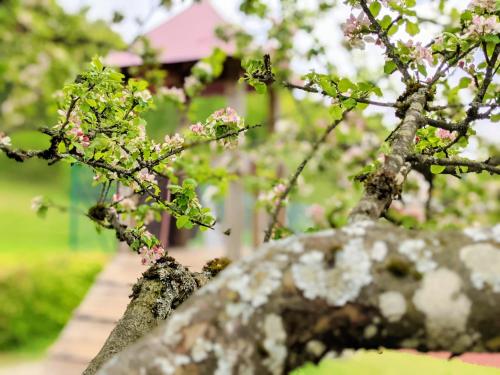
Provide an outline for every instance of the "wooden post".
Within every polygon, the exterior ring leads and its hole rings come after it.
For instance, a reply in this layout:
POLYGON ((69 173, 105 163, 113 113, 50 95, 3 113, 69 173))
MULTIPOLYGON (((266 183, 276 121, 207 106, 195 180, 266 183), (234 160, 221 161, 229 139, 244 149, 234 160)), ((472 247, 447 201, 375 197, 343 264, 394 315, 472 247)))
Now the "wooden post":
MULTIPOLYGON (((226 256, 233 260, 237 260, 241 258, 242 254, 242 248, 243 234, 245 227, 244 216, 244 190, 241 181, 234 181, 230 183, 228 196, 225 201, 224 210, 224 230, 230 229, 230 235, 225 237, 225 250, 226 256)), ((246 111, 245 94, 245 85, 238 85, 237 81, 227 81, 225 91, 229 107, 235 109, 240 116, 244 116, 246 111)), ((239 173, 239 170, 234 172, 239 173)))

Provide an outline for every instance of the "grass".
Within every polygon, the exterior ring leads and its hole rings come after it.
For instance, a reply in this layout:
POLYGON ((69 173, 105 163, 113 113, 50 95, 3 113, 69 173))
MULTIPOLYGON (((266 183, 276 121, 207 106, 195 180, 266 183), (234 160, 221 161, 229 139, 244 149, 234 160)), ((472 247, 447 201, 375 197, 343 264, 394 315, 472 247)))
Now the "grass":
MULTIPOLYGON (((70 220, 67 212, 61 212, 56 209, 49 210, 45 218, 38 217, 31 209, 31 201, 35 196, 42 195, 65 207, 69 206, 70 168, 63 165, 48 167, 43 162, 34 160, 21 165, 11 161, 0 155, 0 262, 1 266, 0 271, 0 365, 35 358, 41 355, 54 340, 84 296, 111 253, 102 251, 114 248, 111 232, 99 237, 89 220, 83 216, 77 218, 79 241, 78 252, 70 247, 70 220)), ((28 133, 18 133, 14 139, 27 147, 38 147, 34 137, 28 133)))
POLYGON ((333 360, 324 360, 318 365, 307 365, 300 369, 293 371, 291 375, 364 375, 368 374, 373 375, 420 375, 424 374, 441 375, 500 375, 500 369, 493 368, 465 363, 458 359, 448 360, 439 359, 424 355, 417 355, 393 351, 385 351, 380 354, 373 351, 359 351, 354 356, 346 358, 340 358, 333 360))

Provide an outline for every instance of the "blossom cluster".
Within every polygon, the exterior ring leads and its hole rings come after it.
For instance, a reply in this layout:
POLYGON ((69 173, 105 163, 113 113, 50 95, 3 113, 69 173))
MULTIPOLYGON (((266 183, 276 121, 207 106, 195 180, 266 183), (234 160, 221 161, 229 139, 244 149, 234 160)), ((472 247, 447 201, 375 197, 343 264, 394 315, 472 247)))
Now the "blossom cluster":
POLYGON ((71 138, 75 140, 79 143, 85 148, 89 146, 90 144, 90 140, 88 136, 84 133, 79 125, 75 125, 74 127, 70 129, 67 133, 71 138))
POLYGON ((453 132, 447 131, 449 130, 439 128, 438 130, 437 128, 436 134, 440 139, 445 140, 452 140, 455 138, 456 134, 453 132))
POLYGON ((156 183, 156 179, 155 175, 149 172, 148 169, 144 168, 141 170, 140 170, 137 176, 139 180, 143 181, 141 182, 156 183))
POLYGON ((279 183, 274 186, 272 190, 267 192, 261 192, 258 197, 258 201, 264 204, 270 208, 275 207, 280 204, 280 201, 287 189, 286 185, 283 183, 279 183))
MULTIPOLYGON (((239 116, 235 110, 227 106, 226 108, 220 109, 211 114, 207 119, 205 124, 199 123, 191 125, 190 130, 197 135, 202 135, 212 137, 217 137, 234 132, 236 132, 244 126, 244 120, 239 116)), ((229 148, 237 144, 238 135, 236 133, 235 135, 222 138, 220 141, 224 147, 229 148)))
POLYGON ((154 245, 153 247, 149 248, 147 246, 143 246, 139 251, 139 253, 141 256, 141 264, 144 265, 152 265, 156 263, 156 261, 163 257, 166 253, 165 249, 162 246, 158 245, 154 245))
POLYGON ((468 37, 477 38, 486 35, 491 34, 495 34, 500 32, 500 24, 496 15, 489 16, 473 15, 472 21, 468 27, 465 36, 468 37))
POLYGON ((182 104, 186 102, 186 96, 184 91, 182 88, 172 87, 161 87, 158 91, 159 94, 177 103, 178 103, 182 104))
POLYGON ((0 145, 7 146, 11 146, 11 138, 8 136, 1 132, 0 133, 0 145))
POLYGON ((136 204, 134 200, 132 198, 128 197, 122 197, 119 193, 115 193, 112 198, 113 202, 119 204, 121 208, 122 208, 127 211, 132 211, 136 209, 136 204))
POLYGON ((342 24, 342 28, 344 35, 353 47, 364 48, 364 42, 373 42, 374 40, 372 37, 363 35, 364 33, 370 25, 370 22, 367 16, 362 12, 356 17, 352 13, 345 23, 342 24))
POLYGON ((409 48, 410 52, 409 55, 416 63, 422 65, 426 61, 429 65, 433 65, 433 57, 432 53, 430 49, 422 45, 421 41, 416 43, 412 40, 407 41, 404 45, 409 48))
POLYGON ((472 0, 470 4, 469 5, 469 9, 481 8, 487 12, 495 12, 496 10, 496 0, 472 0))
POLYGON ((175 134, 171 136, 167 135, 164 137, 164 143, 163 147, 167 148, 172 149, 178 148, 183 146, 185 141, 183 137, 180 134, 176 133, 175 134))

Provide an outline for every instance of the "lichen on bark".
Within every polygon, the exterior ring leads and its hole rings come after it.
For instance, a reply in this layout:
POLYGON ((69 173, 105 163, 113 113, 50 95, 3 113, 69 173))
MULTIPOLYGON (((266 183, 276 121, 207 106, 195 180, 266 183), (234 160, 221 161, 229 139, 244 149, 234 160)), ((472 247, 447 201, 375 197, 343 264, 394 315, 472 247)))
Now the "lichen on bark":
MULTIPOLYGON (((230 266, 180 307, 167 322, 114 358, 103 367, 100 374, 209 374, 282 374, 308 361, 317 362, 328 352, 352 348, 414 348, 419 350, 490 351, 500 336, 500 321, 496 318, 500 307, 500 294, 488 286, 478 291, 471 280, 471 271, 463 261, 460 249, 479 243, 462 232, 439 232, 411 231, 389 225, 366 221, 355 223, 340 230, 298 236, 267 244, 247 258, 230 266), (401 244, 409 240, 418 241, 417 253, 425 247, 425 257, 437 266, 417 269, 420 259, 400 250, 401 244), (390 268, 395 258, 408 265, 408 272, 395 274, 390 268), (297 268, 314 264, 316 274, 297 268), (335 267, 350 275, 341 282, 335 267), (444 300, 437 304, 432 290, 438 291, 444 300)), ((499 245, 491 237, 480 242, 500 253, 499 245)))

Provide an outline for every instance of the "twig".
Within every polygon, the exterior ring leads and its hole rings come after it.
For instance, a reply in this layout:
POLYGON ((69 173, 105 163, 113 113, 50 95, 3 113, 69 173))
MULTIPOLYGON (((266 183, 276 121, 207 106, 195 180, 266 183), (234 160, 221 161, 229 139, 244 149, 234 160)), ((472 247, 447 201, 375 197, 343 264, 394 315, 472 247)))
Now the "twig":
POLYGON ((279 197, 271 216, 271 221, 265 233, 264 242, 268 242, 271 238, 274 229, 277 223, 282 204, 289 194, 292 189, 295 185, 300 175, 308 163, 315 155, 320 147, 326 140, 328 136, 344 119, 346 115, 351 110, 345 110, 341 119, 335 121, 327 127, 321 137, 314 142, 310 151, 299 165, 294 173, 290 178, 283 193, 279 197))

